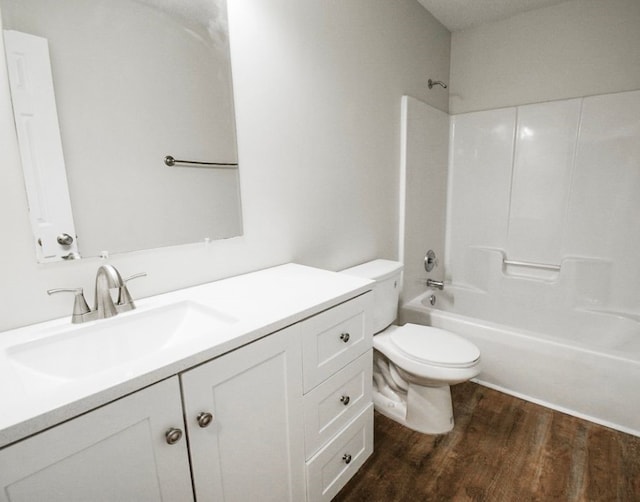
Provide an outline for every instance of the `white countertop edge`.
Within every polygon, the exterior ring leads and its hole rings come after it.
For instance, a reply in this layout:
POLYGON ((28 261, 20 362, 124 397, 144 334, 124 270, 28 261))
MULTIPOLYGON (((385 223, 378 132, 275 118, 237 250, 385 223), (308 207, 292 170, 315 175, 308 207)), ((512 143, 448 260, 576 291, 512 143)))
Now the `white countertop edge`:
MULTIPOLYGON (((147 298, 137 302, 140 308, 156 307, 187 299, 191 299, 204 305, 208 304, 198 295, 214 288, 218 294, 228 285, 232 290, 235 282, 242 281, 249 284, 254 276, 257 280, 264 274, 281 275, 286 279, 291 272, 330 281, 340 276, 340 285, 326 294, 312 294, 307 302, 276 318, 262 320, 258 314, 257 320, 241 320, 230 329, 232 336, 228 339, 154 369, 120 382, 94 389, 71 401, 11 424, 3 424, 0 418, 0 448, 7 446, 154 384, 227 353, 369 291, 373 281, 294 264, 287 264, 259 271, 147 298)), ((70 322, 68 317, 21 328, 0 334, 0 349, 7 345, 6 337, 10 342, 21 335, 20 344, 33 338, 32 333, 37 326, 59 326, 70 322)), ((315 290, 319 285, 314 284, 309 287, 315 290)), ((252 309, 248 308, 244 310, 250 314, 252 309)), ((236 311, 233 315, 243 315, 236 311)), ((3 407, 11 404, 4 402, 3 407)), ((278 290, 274 284, 274 293, 278 290)), ((300 300, 300 294, 295 297, 300 300)))

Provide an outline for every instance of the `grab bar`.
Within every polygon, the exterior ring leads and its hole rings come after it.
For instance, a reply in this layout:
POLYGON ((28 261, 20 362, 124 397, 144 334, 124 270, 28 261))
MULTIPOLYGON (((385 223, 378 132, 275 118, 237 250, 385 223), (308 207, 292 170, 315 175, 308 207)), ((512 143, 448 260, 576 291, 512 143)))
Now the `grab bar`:
POLYGON ((196 161, 182 160, 176 159, 170 155, 166 155, 164 161, 165 164, 170 167, 177 166, 206 167, 210 167, 228 169, 237 169, 239 164, 235 163, 224 163, 206 162, 196 161))
POLYGON ((503 259, 503 263, 506 265, 512 265, 533 268, 549 270, 556 271, 560 271, 561 267, 559 265, 555 265, 539 263, 522 261, 511 260, 503 259))

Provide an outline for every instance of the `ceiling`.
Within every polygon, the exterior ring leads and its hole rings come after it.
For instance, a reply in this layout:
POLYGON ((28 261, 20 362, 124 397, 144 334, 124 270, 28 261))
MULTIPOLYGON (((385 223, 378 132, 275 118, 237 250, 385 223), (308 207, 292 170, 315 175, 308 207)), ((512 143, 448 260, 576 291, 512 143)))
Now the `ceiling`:
POLYGON ((452 32, 462 30, 482 24, 510 17, 516 14, 564 2, 565 0, 418 0, 430 13, 452 32))

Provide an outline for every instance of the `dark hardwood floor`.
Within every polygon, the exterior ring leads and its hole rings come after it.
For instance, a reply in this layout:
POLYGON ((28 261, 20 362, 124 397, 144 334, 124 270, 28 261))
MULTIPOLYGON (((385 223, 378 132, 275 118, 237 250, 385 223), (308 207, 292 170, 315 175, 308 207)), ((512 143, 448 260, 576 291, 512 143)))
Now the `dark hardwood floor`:
POLYGON ((456 423, 454 430, 447 435, 429 436, 412 431, 377 413, 375 417, 375 452, 356 475, 335 498, 335 502, 378 501, 476 501, 499 502, 522 501, 640 501, 640 438, 612 430, 469 382, 454 386, 452 390, 456 423))

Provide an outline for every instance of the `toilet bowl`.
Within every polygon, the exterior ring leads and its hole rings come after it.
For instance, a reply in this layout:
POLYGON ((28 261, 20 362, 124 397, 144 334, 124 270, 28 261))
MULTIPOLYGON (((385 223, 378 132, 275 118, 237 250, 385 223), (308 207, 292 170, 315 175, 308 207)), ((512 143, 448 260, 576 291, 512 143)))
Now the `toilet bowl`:
POLYGON ((391 325, 396 317, 402 270, 402 263, 388 260, 375 260, 341 272, 375 280, 373 287, 374 299, 373 319, 374 329, 373 401, 376 410, 394 420, 416 431, 431 434, 439 434, 449 432, 454 425, 450 386, 473 378, 480 373, 480 351, 474 344, 453 333, 437 328, 412 324, 401 326, 391 325))
POLYGON ((480 351, 475 345, 459 336, 441 329, 413 324, 407 324, 403 326, 392 326, 374 336, 374 405, 379 412, 417 431, 430 434, 441 434, 450 431, 454 425, 450 386, 473 378, 480 373, 480 351))

